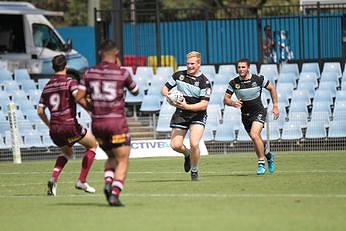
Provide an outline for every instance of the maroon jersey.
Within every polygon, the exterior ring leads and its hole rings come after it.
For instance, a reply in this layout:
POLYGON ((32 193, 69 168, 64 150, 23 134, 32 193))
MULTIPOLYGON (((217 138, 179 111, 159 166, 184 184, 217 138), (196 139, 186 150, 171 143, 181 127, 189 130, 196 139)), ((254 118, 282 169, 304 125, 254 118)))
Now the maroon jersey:
POLYGON ((86 91, 90 96, 92 104, 92 129, 93 133, 97 139, 101 148, 107 151, 120 145, 130 145, 131 139, 128 129, 127 120, 125 112, 124 93, 124 88, 126 88, 132 92, 137 92, 138 87, 127 70, 122 69, 117 65, 103 62, 88 70, 84 75, 80 83, 79 88, 86 91))
POLYGON ((39 106, 44 107, 48 107, 50 114, 50 124, 72 124, 77 122, 76 117, 76 104, 73 95, 74 92, 77 93, 78 85, 77 81, 65 75, 54 75, 45 86, 42 92, 39 102, 39 106))
POLYGON ((133 92, 137 91, 138 87, 127 70, 121 69, 118 65, 109 63, 103 62, 90 69, 84 74, 83 78, 80 83, 80 89, 84 90, 90 95, 92 102, 92 117, 93 121, 105 119, 110 118, 121 118, 126 117, 125 111, 124 94, 124 88, 126 88, 130 91, 133 92))

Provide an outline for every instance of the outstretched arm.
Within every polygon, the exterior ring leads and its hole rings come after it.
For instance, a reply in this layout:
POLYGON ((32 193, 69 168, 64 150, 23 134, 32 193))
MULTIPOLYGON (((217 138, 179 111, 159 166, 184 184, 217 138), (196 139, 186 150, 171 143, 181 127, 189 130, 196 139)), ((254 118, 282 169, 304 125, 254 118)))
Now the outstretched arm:
POLYGON ((273 105, 272 111, 274 119, 278 119, 279 115, 278 101, 277 92, 274 86, 272 85, 274 84, 269 83, 266 88, 266 89, 270 91, 270 93, 273 105))

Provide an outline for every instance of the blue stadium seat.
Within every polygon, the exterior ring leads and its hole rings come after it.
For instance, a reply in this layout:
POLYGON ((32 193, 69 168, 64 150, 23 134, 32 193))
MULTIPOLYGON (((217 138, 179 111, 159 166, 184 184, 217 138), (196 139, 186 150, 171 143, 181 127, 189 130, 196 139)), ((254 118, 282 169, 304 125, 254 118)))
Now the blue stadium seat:
POLYGON ((283 63, 281 66, 281 68, 279 72, 279 76, 282 73, 290 73, 294 74, 296 80, 297 78, 298 80, 299 74, 299 68, 297 63, 283 63))
POLYGON ((19 80, 17 81, 19 85, 20 89, 26 92, 27 92, 32 89, 37 89, 37 86, 34 80, 28 79, 30 80, 19 80))
POLYGON ((295 90, 292 92, 291 105, 292 107, 292 104, 297 102, 302 103, 304 103, 306 106, 311 105, 311 102, 308 92, 304 90, 295 90))
POLYGON ((125 100, 124 100, 127 105, 132 105, 133 107, 133 114, 136 119, 137 117, 137 106, 141 104, 144 96, 144 90, 142 89, 140 89, 138 94, 137 95, 133 95, 131 92, 127 91, 126 90, 125 100))
POLYGON ((226 74, 224 75, 232 77, 235 76, 237 73, 236 68, 234 64, 222 64, 224 65, 220 65, 218 70, 218 74, 226 74))
POLYGON ((0 107, 1 111, 2 111, 7 114, 7 105, 11 102, 8 94, 6 91, 0 91, 0 107))
MULTIPOLYGON (((293 83, 291 82, 282 83, 278 82, 276 86, 276 89, 279 94, 279 92, 286 95, 288 99, 291 99, 292 98, 292 94, 295 88, 293 83)), ((270 95, 269 93, 268 95, 270 95)))
POLYGON ((207 113, 208 115, 207 122, 206 122, 208 126, 211 126, 213 130, 216 130, 216 127, 219 125, 222 118, 222 114, 220 105, 214 104, 209 104, 207 108, 207 113))
POLYGON ((310 139, 322 138, 326 138, 327 136, 326 127, 325 129, 325 125, 323 122, 319 122, 313 121, 315 122, 309 122, 307 126, 305 137, 305 138, 310 139))
POLYGON ((325 82, 329 82, 327 81, 334 82, 336 87, 338 87, 340 85, 339 81, 339 77, 337 72, 327 71, 323 71, 320 80, 320 85, 324 83, 325 82))
POLYGON ((299 76, 299 80, 298 85, 299 83, 308 82, 313 82, 316 89, 318 86, 318 79, 319 79, 316 73, 314 72, 301 72, 299 76))
POLYGON ((140 111, 143 112, 155 113, 160 111, 161 107, 161 99, 160 99, 155 95, 145 95, 143 98, 140 108, 140 111))
POLYGON ((38 89, 41 89, 42 90, 47 83, 48 83, 49 79, 45 78, 41 78, 37 80, 38 89))
MULTIPOLYGON (((234 78, 234 75, 223 73, 218 73, 220 74, 216 74, 213 82, 213 86, 216 85, 224 85, 228 86, 227 85, 230 81, 230 80, 234 78)), ((214 88, 213 89, 214 91, 214 88)))
POLYGON ((305 81, 306 82, 302 81, 304 82, 299 81, 298 85, 297 90, 304 90, 308 92, 308 95, 311 100, 314 96, 315 92, 315 83, 313 81, 309 82, 305 81))
POLYGON ((334 107, 334 112, 341 111, 345 113, 346 115, 346 101, 343 101, 339 100, 341 101, 336 101, 334 107))
POLYGON ((213 141, 214 139, 214 134, 212 128, 208 126, 206 126, 203 134, 203 140, 206 141, 213 141))
POLYGON ((160 112, 158 119, 156 129, 157 132, 170 132, 171 130, 170 125, 171 115, 165 114, 161 114, 160 112))
POLYGON ((215 141, 226 142, 232 142, 236 140, 235 131, 234 127, 232 123, 221 123, 223 124, 219 124, 217 128, 215 133, 215 137, 214 139, 215 141))
POLYGON ((255 74, 257 75, 258 73, 257 65, 255 64, 250 64, 250 73, 255 74))
POLYGON ((329 127, 330 120, 331 116, 329 112, 325 112, 324 110, 324 112, 312 111, 311 114, 310 118, 310 122, 315 123, 313 122, 320 123, 320 122, 324 123, 325 128, 326 127, 329 127))
POLYGON ((294 123, 295 125, 300 127, 301 128, 306 128, 308 120, 308 113, 306 112, 291 112, 291 110, 288 116, 288 119, 290 123, 294 123))
POLYGON ((6 80, 8 81, 4 81, 3 84, 4 90, 10 95, 14 93, 15 92, 20 90, 18 83, 14 80, 6 80))
POLYGON ((225 123, 233 124, 234 129, 237 130, 239 129, 239 126, 241 126, 241 113, 240 109, 230 106, 225 106, 224 108, 222 120, 224 124, 225 123))
POLYGON ((338 110, 334 110, 333 112, 332 119, 333 117, 333 121, 341 120, 345 120, 345 117, 346 111, 338 110))
POLYGON ((23 136, 24 140, 24 142, 23 146, 27 148, 38 147, 43 147, 44 145, 41 138, 41 134, 34 130, 30 132, 26 132, 23 136))
POLYGON ((13 74, 9 71, 5 69, 0 68, 0 82, 7 81, 11 81, 13 80, 12 75, 13 74))
POLYGON ((161 102, 164 100, 164 96, 161 93, 161 89, 163 85, 163 83, 161 83, 161 86, 159 82, 158 82, 154 84, 152 84, 150 85, 147 92, 147 95, 153 95, 159 98, 161 102))
POLYGON ((308 115, 308 110, 306 102, 297 100, 295 101, 292 100, 290 105, 289 108, 289 114, 293 113, 294 112, 302 112, 308 115))
POLYGON ((339 62, 325 62, 323 66, 323 68, 322 75, 324 71, 325 72, 335 72, 339 75, 337 76, 340 77, 342 76, 341 66, 339 62))
POLYGON ((318 79, 319 79, 321 74, 319 64, 316 62, 312 62, 314 63, 304 63, 302 64, 302 68, 301 73, 306 72, 312 72, 316 73, 318 79))
POLYGON ((346 137, 346 120, 332 120, 329 126, 328 137, 331 138, 337 138, 346 137))
POLYGON ((313 104, 312 111, 313 113, 324 112, 328 112, 330 116, 331 114, 332 116, 332 113, 331 108, 329 102, 325 103, 327 102, 319 101, 321 102, 314 102, 313 104))
POLYGON ((174 72, 173 67, 169 66, 159 66, 158 68, 157 66, 156 73, 156 77, 160 76, 166 79, 167 79, 172 76, 172 75, 174 72))
MULTIPOLYGON (((279 140, 281 137, 280 131, 279 124, 275 122, 270 122, 269 125, 269 138, 271 141, 275 140, 279 140)), ((267 140, 267 127, 266 124, 262 130, 261 135, 263 140, 267 140)))
POLYGON ((15 69, 14 72, 14 80, 18 81, 25 80, 31 80, 31 78, 27 69, 15 69))
POLYGON ((321 90, 326 90, 330 91, 331 94, 333 98, 335 98, 337 89, 337 85, 336 82, 332 81, 323 81, 325 82, 320 82, 319 87, 318 89, 321 90))
POLYGON ((336 101, 346 101, 346 90, 340 90, 336 92, 335 102, 336 101))
POLYGON ((296 79, 297 81, 297 76, 293 73, 288 72, 286 73, 281 73, 279 74, 277 84, 282 83, 291 83, 293 84, 293 88, 296 88, 297 84, 296 79))
POLYGON ((318 89, 315 91, 313 103, 320 102, 324 102, 329 104, 330 105, 334 104, 333 103, 333 99, 331 91, 327 90, 322 90, 318 89))
POLYGON ((263 64, 260 66, 260 70, 259 74, 262 75, 263 75, 267 78, 274 84, 275 84, 275 82, 278 78, 278 69, 276 64, 263 64))
POLYGON ((297 126, 297 124, 293 122, 285 122, 283 128, 281 139, 284 140, 299 140, 303 138, 303 135, 302 130, 300 126, 297 126))
POLYGON ((216 74, 216 70, 214 65, 201 65, 200 69, 203 74, 205 74, 209 73, 215 76, 216 74))
POLYGON ((241 142, 246 141, 244 142, 251 141, 252 141, 250 137, 244 127, 244 126, 241 125, 239 128, 237 136, 237 141, 241 142))

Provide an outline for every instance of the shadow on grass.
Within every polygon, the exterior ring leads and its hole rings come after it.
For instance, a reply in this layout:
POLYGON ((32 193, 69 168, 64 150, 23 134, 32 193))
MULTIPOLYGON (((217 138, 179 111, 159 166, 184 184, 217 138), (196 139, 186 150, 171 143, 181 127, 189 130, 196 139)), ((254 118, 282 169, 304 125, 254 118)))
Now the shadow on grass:
POLYGON ((239 177, 243 177, 254 176, 254 174, 237 173, 236 173, 232 173, 228 174, 203 174, 203 177, 232 177, 236 176, 239 177))
POLYGON ((160 183, 175 182, 181 182, 192 181, 189 179, 154 179, 152 180, 136 180, 136 182, 146 183, 150 182, 155 183, 160 183))
POLYGON ((69 206, 74 207, 78 206, 91 207, 89 206, 98 207, 110 207, 106 201, 102 202, 98 202, 100 203, 92 202, 64 202, 62 203, 58 202, 50 205, 53 206, 69 206))

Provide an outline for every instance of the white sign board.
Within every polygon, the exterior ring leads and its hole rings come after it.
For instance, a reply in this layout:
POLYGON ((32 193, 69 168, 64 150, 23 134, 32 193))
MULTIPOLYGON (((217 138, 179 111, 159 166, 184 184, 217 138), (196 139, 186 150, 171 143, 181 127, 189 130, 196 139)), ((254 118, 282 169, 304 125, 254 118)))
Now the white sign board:
MULTIPOLYGON (((179 156, 183 155, 179 153, 174 151, 170 146, 170 140, 168 139, 164 139, 160 140, 136 140, 131 142, 131 149, 130 158, 154 157, 179 156)), ((107 159, 107 156, 105 152, 100 148, 99 147, 96 151, 96 156, 95 158, 99 160, 106 159, 107 159)), ((208 155, 208 153, 207 149, 203 140, 200 143, 200 145, 201 155, 208 155)), ((183 143, 188 147, 190 147, 189 142, 186 138, 183 143)))

